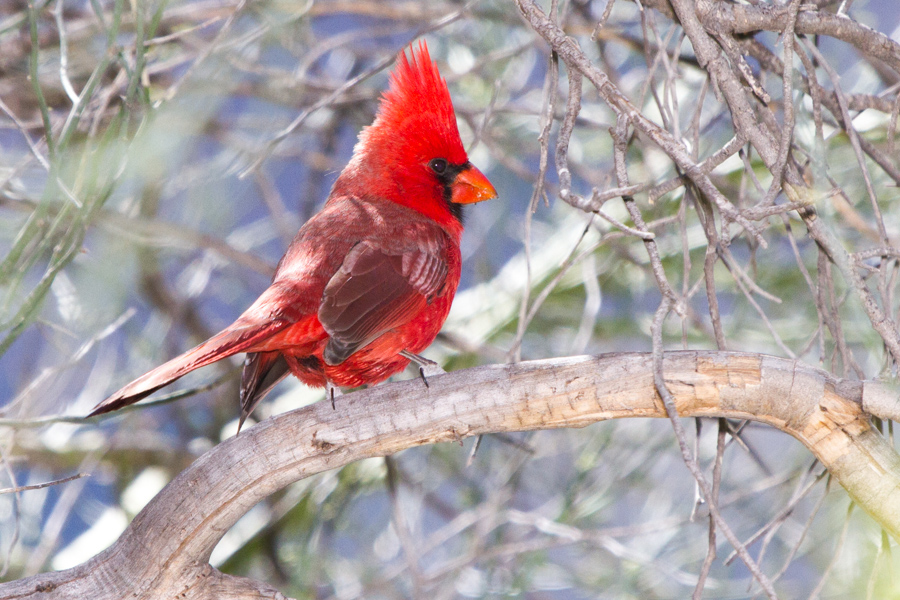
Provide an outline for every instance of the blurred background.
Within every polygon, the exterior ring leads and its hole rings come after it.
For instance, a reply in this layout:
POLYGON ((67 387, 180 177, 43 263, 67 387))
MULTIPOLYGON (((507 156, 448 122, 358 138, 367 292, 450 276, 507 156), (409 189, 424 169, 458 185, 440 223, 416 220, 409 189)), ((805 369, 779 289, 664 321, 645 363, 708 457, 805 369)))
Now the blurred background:
MULTIPOLYGON (((112 391, 231 323, 265 288, 280 257, 300 225, 320 208, 363 126, 370 123, 394 56, 422 36, 448 82, 469 157, 495 185, 500 197, 466 212, 463 282, 445 331, 425 354, 450 370, 507 361, 650 349, 650 324, 661 298, 643 242, 606 219, 559 201, 553 153, 569 80, 512 2, 160 0, 6 0, 0 9, 0 488, 33 485, 80 474, 90 475, 49 487, 0 495, 0 563, 4 580, 74 566, 112 543, 142 506, 182 468, 237 429, 239 359, 203 369, 157 395, 156 404, 86 422, 78 419, 112 391), (547 129, 550 166, 542 173, 542 132, 547 129)), ((667 421, 624 420, 582 428, 486 437, 472 459, 472 441, 411 449, 389 459, 370 459, 296 483, 256 507, 223 538, 211 561, 225 572, 261 578, 295 598, 684 598, 692 594, 707 551, 710 523, 667 421)), ((630 183, 647 184, 634 199, 657 240, 670 285, 686 299, 684 314, 666 321, 666 348, 718 348, 704 268, 710 224, 726 242, 714 250, 712 286, 726 348, 791 357, 848 378, 893 377, 895 368, 854 293, 813 243, 795 212, 774 209, 755 220, 768 247, 722 219, 693 191, 658 187, 679 174, 668 156, 648 140, 634 135, 627 152, 630 183)), ((896 544, 848 498, 799 442, 766 426, 735 423, 724 454, 719 506, 784 598, 900 598, 896 544)), ((889 314, 897 315, 898 256, 896 118, 898 72, 841 40, 807 37, 819 52, 794 61, 794 156, 820 194, 819 216, 851 253, 893 247, 864 256, 868 283, 889 314), (838 81, 866 153, 864 174, 845 129, 808 94, 808 66, 827 91, 838 81)), ((734 136, 731 117, 696 60, 680 26, 664 14, 625 0, 554 2, 565 31, 628 98, 703 161, 734 136)), ((612 164, 613 114, 587 83, 568 153, 574 192, 585 197, 617 186, 612 164)), ((746 146, 712 171, 715 184, 741 210, 763 202, 773 175, 746 146)), ((735 36, 751 70, 773 99, 767 110, 781 123, 782 75, 760 57, 784 52, 777 33, 735 36)), ((702 594, 709 599, 758 597, 747 570, 719 535, 717 556, 702 594)), ((900 6, 891 0, 817 1, 822 12, 841 12, 898 42, 900 6)), ((325 397, 289 378, 256 410, 258 419, 325 397)), ((702 466, 711 470, 716 455, 716 422, 687 422, 702 466)), ((633 227, 621 197, 601 204, 604 215, 633 227)))

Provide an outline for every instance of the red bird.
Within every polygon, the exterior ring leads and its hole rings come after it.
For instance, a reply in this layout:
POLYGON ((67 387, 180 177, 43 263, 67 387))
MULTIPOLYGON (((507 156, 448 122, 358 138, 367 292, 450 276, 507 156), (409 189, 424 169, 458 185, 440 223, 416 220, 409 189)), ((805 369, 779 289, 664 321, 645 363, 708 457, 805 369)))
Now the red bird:
POLYGON ((195 348, 146 373, 94 407, 91 417, 134 403, 196 369, 243 351, 247 353, 241 381, 241 424, 274 385, 291 372, 308 386, 352 387, 379 382, 400 371, 435 339, 447 316, 460 279, 461 261, 462 205, 494 198, 497 194, 487 178, 469 162, 459 135, 449 91, 423 41, 408 57, 401 52, 373 124, 361 131, 353 156, 336 181, 324 208, 302 227, 278 265, 271 285, 232 325, 195 348))

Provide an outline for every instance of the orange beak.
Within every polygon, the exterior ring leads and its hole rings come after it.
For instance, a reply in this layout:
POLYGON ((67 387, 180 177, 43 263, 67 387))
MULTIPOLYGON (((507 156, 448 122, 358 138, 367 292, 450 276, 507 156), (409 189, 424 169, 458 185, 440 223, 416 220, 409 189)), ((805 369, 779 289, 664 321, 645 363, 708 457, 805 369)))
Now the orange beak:
POLYGON ((496 190, 482 172, 475 167, 471 165, 459 173, 451 186, 452 191, 451 198, 452 203, 465 204, 475 203, 494 198, 497 196, 496 190))

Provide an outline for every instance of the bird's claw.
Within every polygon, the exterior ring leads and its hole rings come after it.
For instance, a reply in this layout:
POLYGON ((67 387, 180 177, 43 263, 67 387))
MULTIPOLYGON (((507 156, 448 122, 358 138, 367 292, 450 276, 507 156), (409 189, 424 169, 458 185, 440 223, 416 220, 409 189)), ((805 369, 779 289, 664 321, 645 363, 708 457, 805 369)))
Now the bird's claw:
POLYGON ((403 350, 400 355, 417 364, 420 376, 427 387, 430 387, 428 383, 428 377, 434 377, 439 375, 446 374, 446 371, 436 362, 419 355, 403 350))
POLYGON ((335 386, 332 382, 328 381, 326 383, 326 393, 330 399, 331 405, 333 410, 336 410, 335 401, 335 397, 343 395, 343 394, 339 387, 335 386))

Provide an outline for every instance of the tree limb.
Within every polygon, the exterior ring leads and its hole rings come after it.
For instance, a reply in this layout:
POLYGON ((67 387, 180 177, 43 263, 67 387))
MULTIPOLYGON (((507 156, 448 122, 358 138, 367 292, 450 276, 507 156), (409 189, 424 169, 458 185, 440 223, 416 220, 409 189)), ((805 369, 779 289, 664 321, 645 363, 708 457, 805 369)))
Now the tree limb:
MULTIPOLYGON (((385 385, 343 396, 336 411, 323 402, 272 418, 218 445, 180 474, 140 513, 113 546, 76 568, 0 584, 0 597, 39 599, 188 598, 285 598, 265 584, 220 573, 208 565, 209 556, 224 533, 257 502, 294 481, 368 457, 389 455, 410 447, 490 433, 586 426, 607 419, 635 417, 667 418, 655 387, 652 363, 647 353, 618 353, 479 367, 430 378, 427 389, 419 379, 385 385)), ((893 391, 878 383, 843 380, 796 361, 756 354, 706 351, 667 352, 664 359, 665 381, 681 417, 725 417, 760 421, 790 434, 806 445, 857 502, 894 537, 900 540, 900 457, 872 425, 863 407, 884 418, 900 418, 900 406, 893 391)))

